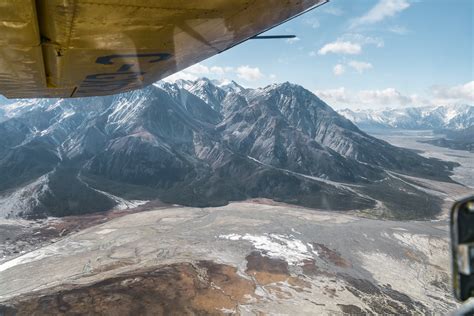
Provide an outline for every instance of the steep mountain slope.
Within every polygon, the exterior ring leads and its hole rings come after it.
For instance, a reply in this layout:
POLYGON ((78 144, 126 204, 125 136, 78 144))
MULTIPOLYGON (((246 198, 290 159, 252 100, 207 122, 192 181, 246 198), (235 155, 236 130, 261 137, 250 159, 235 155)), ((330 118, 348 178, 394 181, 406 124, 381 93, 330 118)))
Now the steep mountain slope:
POLYGON ((337 111, 342 115, 356 124, 360 128, 364 129, 381 128, 419 129, 454 129, 454 130, 467 128, 474 125, 474 106, 466 105, 458 105, 454 106, 420 107, 414 107, 398 109, 368 110, 357 110, 345 109, 337 111))
POLYGON ((411 151, 395 147, 364 133, 313 94, 299 86, 288 83, 273 85, 259 89, 245 89, 233 82, 220 86, 205 78, 193 82, 183 81, 173 84, 163 82, 142 90, 110 97, 63 100, 29 100, 27 104, 12 101, 2 106, 4 121, 0 123, 0 131, 4 136, 0 141, 0 206, 3 216, 34 216, 76 214, 106 210, 125 199, 137 200, 160 199, 166 202, 198 206, 221 205, 233 200, 263 197, 311 207, 338 210, 378 208, 376 213, 394 217, 413 218, 430 216, 439 210, 439 200, 428 195, 425 191, 403 179, 404 174, 450 181, 448 176, 454 164, 423 158, 411 151), (29 203, 20 203, 26 192, 35 198, 29 203), (406 204, 399 203, 402 196, 406 204))

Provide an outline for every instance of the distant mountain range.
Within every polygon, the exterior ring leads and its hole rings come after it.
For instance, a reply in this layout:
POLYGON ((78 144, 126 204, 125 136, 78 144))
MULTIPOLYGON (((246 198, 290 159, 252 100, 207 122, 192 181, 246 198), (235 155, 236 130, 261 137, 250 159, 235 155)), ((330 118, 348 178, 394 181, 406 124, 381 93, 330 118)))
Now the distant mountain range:
POLYGON ((366 134, 308 90, 290 83, 276 84, 257 89, 246 89, 234 82, 224 84, 203 78, 196 81, 179 81, 174 84, 164 82, 133 92, 114 96, 73 99, 3 100, 0 111, 0 217, 19 216, 34 217, 89 213, 137 204, 144 200, 159 199, 165 202, 196 206, 222 205, 234 200, 261 197, 310 207, 334 210, 376 210, 373 214, 401 218, 426 218, 440 211, 440 201, 402 175, 410 175, 447 181, 454 164, 421 157, 412 151, 396 147, 366 134))
POLYGON ((423 130, 428 129, 438 130, 442 129, 459 130, 474 126, 474 106, 466 105, 456 105, 452 106, 414 107, 395 109, 386 109, 376 110, 370 109, 358 110, 344 109, 337 112, 350 120, 360 128, 365 130, 378 128, 411 129, 423 130))

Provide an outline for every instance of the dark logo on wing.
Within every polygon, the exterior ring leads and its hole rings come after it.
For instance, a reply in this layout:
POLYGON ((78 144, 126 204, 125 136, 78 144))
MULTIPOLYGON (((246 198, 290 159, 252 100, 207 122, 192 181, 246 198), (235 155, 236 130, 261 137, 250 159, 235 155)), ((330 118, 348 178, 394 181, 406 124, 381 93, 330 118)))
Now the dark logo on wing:
POLYGON ((139 68, 139 61, 147 63, 155 63, 169 59, 172 54, 164 53, 145 53, 141 54, 117 54, 102 56, 96 59, 96 64, 109 65, 113 65, 117 63, 113 61, 119 59, 128 61, 133 60, 134 62, 127 62, 119 64, 115 73, 101 73, 88 75, 74 94, 74 96, 84 96, 98 94, 96 93, 119 91, 125 88, 141 87, 143 81, 143 77, 147 72, 139 68))

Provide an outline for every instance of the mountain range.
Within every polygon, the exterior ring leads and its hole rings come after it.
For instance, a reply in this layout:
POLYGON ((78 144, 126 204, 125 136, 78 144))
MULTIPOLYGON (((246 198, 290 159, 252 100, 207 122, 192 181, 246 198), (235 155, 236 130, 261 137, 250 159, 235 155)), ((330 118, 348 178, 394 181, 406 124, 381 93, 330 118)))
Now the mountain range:
POLYGON ((456 164, 422 157, 410 150, 396 147, 367 134, 312 93, 300 86, 289 83, 275 84, 263 88, 247 89, 234 82, 223 84, 202 78, 195 81, 161 82, 137 91, 113 96, 69 99, 0 100, 0 217, 36 217, 91 213, 140 204, 144 201, 157 199, 169 203, 201 207, 226 204, 230 201, 261 197, 314 208, 333 210, 360 210, 373 215, 408 219, 430 217, 440 210, 441 200, 409 180, 405 175, 448 181, 451 170, 456 164))
POLYGON ((474 106, 468 105, 453 105, 449 106, 436 106, 414 107, 391 109, 364 109, 360 110, 342 109, 337 112, 350 120, 360 128, 366 130, 381 128, 425 130, 427 129, 436 130, 459 130, 468 128, 474 125, 474 106))

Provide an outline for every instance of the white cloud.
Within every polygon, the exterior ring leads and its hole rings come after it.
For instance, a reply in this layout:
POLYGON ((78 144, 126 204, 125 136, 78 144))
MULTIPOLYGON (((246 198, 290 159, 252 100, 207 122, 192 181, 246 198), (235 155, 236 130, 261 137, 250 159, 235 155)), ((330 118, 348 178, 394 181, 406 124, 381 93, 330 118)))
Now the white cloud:
POLYGON ((211 72, 218 75, 223 75, 225 72, 224 68, 218 66, 214 66, 210 68, 210 72, 211 72))
POLYGON ((349 107, 352 108, 374 108, 416 106, 433 105, 431 106, 462 104, 472 104, 474 101, 474 80, 463 84, 449 87, 445 86, 435 86, 431 88, 426 96, 422 96, 415 94, 408 95, 401 92, 394 88, 354 91, 350 91, 343 87, 335 88, 337 89, 316 90, 315 93, 332 107, 339 108, 349 107))
POLYGON ((340 107, 346 106, 350 106, 351 104, 351 100, 349 97, 349 95, 344 87, 334 89, 318 90, 314 91, 316 95, 325 101, 331 106, 340 107))
POLYGON ((247 81, 255 81, 260 79, 264 76, 258 67, 251 67, 247 65, 243 66, 241 66, 237 68, 236 72, 237 76, 238 77, 247 81))
POLYGON ((180 71, 163 79, 163 81, 169 82, 173 83, 179 80, 186 80, 193 81, 199 79, 197 78, 199 77, 194 74, 189 73, 185 71, 180 71))
POLYGON ((358 18, 353 21, 352 26, 353 27, 366 24, 373 24, 381 21, 388 17, 391 17, 402 11, 406 9, 410 6, 409 2, 406 0, 381 0, 364 15, 358 18))
MULTIPOLYGON (((320 55, 325 55, 329 53, 344 54, 355 55, 361 53, 363 46, 368 45, 374 45, 379 48, 383 47, 384 43, 383 39, 377 37, 373 37, 367 36, 357 33, 346 33, 335 41, 325 44, 317 53, 320 55)), ((316 52, 313 51, 308 54, 311 56, 315 56, 316 52)))
POLYGON ((225 67, 215 66, 209 67, 204 65, 200 63, 197 63, 181 71, 184 72, 200 75, 208 75, 212 74, 217 75, 222 75, 226 73, 232 72, 234 70, 233 67, 225 67))
POLYGON ((183 70, 186 72, 194 74, 208 74, 210 73, 210 69, 206 66, 199 63, 197 63, 183 70))
POLYGON ((334 75, 338 76, 343 74, 345 71, 345 67, 341 64, 337 64, 333 67, 333 71, 334 75))
POLYGON ((295 43, 301 40, 299 39, 301 38, 295 37, 294 38, 290 38, 286 39, 286 43, 291 44, 295 43))
POLYGON ((229 67, 211 66, 210 69, 209 74, 222 75, 235 71, 233 67, 229 67))
POLYGON ((350 61, 349 60, 348 65, 354 69, 359 73, 363 73, 366 70, 371 69, 373 68, 372 64, 368 62, 354 61, 350 61))
POLYGON ((314 29, 316 29, 320 27, 320 23, 318 19, 314 17, 310 18, 307 18, 303 20, 306 25, 308 25, 314 29))
POLYGON ((168 77, 163 80, 169 82, 174 82, 181 79, 184 80, 188 80, 192 81, 196 80, 200 77, 207 76, 214 76, 221 77, 229 73, 235 72, 233 67, 225 67, 215 66, 209 67, 204 65, 200 63, 197 63, 168 77))
POLYGON ((338 39, 338 41, 330 43, 325 44, 318 52, 318 54, 322 55, 326 55, 327 53, 348 54, 359 54, 362 50, 362 48, 360 44, 354 43, 347 41, 339 41, 338 39))
POLYGON ((371 63, 367 62, 351 60, 352 61, 350 61, 346 63, 340 63, 336 64, 333 68, 333 71, 334 75, 339 76, 345 73, 346 68, 347 66, 352 68, 358 72, 358 73, 362 73, 365 71, 373 68, 373 66, 371 63))
POLYGON ((389 88, 378 90, 363 90, 356 92, 348 91, 343 87, 340 88, 315 91, 316 94, 330 105, 336 108, 347 107, 355 108, 380 107, 378 108, 387 107, 397 107, 410 105, 414 105, 415 97, 417 96, 407 96, 393 88, 389 88))
POLYGON ((342 41, 348 41, 352 42, 357 43, 362 46, 365 45, 374 45, 379 48, 384 47, 384 42, 382 38, 376 37, 365 36, 365 35, 358 33, 346 33, 337 40, 342 41))
POLYGON ((326 5, 323 10, 325 13, 330 14, 336 16, 340 16, 344 14, 344 12, 341 8, 334 6, 330 5, 326 5))
POLYGON ((404 34, 408 33, 408 29, 406 27, 398 25, 397 25, 390 27, 388 30, 393 33, 400 35, 404 35, 404 34))
POLYGON ((197 63, 187 68, 165 78, 164 81, 169 82, 175 82, 179 80, 187 80, 192 81, 196 80, 201 76, 206 76, 210 74, 211 74, 211 70, 206 66, 199 63, 197 63))
POLYGON ((273 74, 269 74, 271 75, 268 75, 268 77, 270 80, 270 82, 275 83, 277 82, 277 75, 273 74))
POLYGON ((431 92, 433 96, 437 103, 453 104, 454 103, 474 103, 474 81, 471 81, 464 84, 450 87, 444 86, 439 85, 431 87, 431 92))
POLYGON ((358 92, 357 95, 360 103, 368 105, 381 106, 404 106, 408 105, 412 101, 411 97, 404 95, 396 89, 392 88, 388 88, 381 90, 363 90, 358 92))
MULTIPOLYGON (((164 79, 165 81, 170 82, 174 82, 180 79, 189 80, 193 81, 201 77, 209 77, 221 80, 224 80, 233 75, 241 79, 248 81, 255 81, 265 77, 261 71, 258 67, 251 67, 247 65, 244 65, 236 68, 230 67, 215 66, 209 67, 202 64, 198 63, 172 75, 164 79)), ((270 79, 274 80, 274 77, 270 77, 270 79)))

